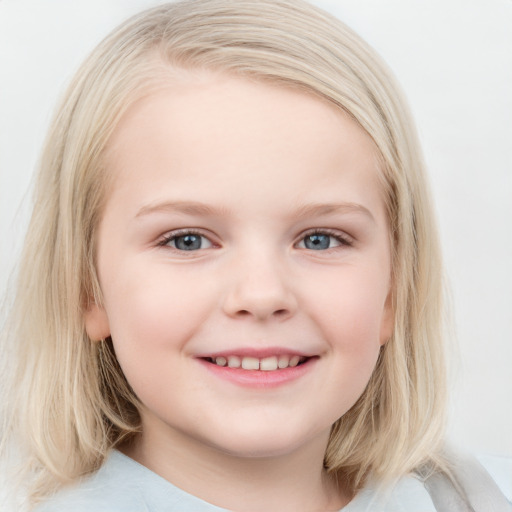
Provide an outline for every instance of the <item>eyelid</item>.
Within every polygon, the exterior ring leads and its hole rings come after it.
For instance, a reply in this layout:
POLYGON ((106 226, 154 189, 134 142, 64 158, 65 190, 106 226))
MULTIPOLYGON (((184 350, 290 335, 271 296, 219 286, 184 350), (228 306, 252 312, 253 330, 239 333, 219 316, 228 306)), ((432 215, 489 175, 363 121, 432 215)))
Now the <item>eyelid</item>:
MULTIPOLYGON (((210 233, 206 233, 202 230, 197 228, 180 228, 166 233, 159 238, 157 242, 157 246, 172 249, 180 253, 186 252, 168 245, 170 241, 181 236, 188 235, 196 235, 207 239, 210 243, 211 247, 189 252, 196 252, 210 248, 220 246, 212 239, 214 238, 210 233)), ((318 234, 327 235, 332 237, 339 241, 340 245, 332 248, 321 251, 324 252, 342 247, 351 247, 354 243, 354 238, 345 232, 330 228, 311 228, 301 233, 294 245, 294 248, 305 239, 308 235, 318 234)))
MULTIPOLYGON (((181 228, 179 229, 173 230, 166 233, 159 238, 157 242, 157 246, 169 248, 181 253, 188 252, 167 245, 172 240, 181 236, 190 235, 194 235, 202 237, 206 239, 210 242, 212 248, 220 246, 212 239, 212 235, 206 234, 203 230, 196 228, 181 228)), ((209 248, 205 248, 198 251, 203 250, 209 248)), ((192 252, 199 252, 197 251, 189 251, 192 252)))
MULTIPOLYGON (((297 241, 294 245, 296 246, 306 238, 307 236, 315 234, 319 234, 331 236, 340 242, 340 247, 352 247, 355 241, 353 237, 342 231, 330 228, 312 228, 301 233, 297 241)), ((335 248, 325 249, 323 252, 338 248, 334 247, 335 248)))

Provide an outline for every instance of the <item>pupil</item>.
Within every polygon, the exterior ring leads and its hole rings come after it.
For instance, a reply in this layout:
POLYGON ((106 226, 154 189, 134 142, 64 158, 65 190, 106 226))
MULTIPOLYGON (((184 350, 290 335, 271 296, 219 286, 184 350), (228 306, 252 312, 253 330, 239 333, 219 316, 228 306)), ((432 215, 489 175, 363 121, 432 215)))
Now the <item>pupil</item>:
POLYGON ((201 237, 193 234, 180 236, 175 239, 175 245, 177 249, 184 250, 195 250, 201 248, 201 237))
POLYGON ((305 244, 306 248, 316 250, 320 250, 329 248, 330 242, 330 236, 321 234, 314 234, 312 235, 308 235, 305 240, 305 244))

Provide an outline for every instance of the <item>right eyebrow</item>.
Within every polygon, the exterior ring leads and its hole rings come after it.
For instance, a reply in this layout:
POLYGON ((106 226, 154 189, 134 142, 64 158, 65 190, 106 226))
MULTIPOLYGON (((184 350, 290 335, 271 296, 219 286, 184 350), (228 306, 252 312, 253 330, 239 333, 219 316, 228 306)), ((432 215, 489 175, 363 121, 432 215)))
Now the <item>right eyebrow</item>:
POLYGON ((137 218, 156 213, 181 213, 190 215, 207 216, 220 216, 226 213, 226 209, 218 208, 198 202, 188 201, 162 201, 164 202, 153 203, 143 206, 137 213, 135 217, 137 218))

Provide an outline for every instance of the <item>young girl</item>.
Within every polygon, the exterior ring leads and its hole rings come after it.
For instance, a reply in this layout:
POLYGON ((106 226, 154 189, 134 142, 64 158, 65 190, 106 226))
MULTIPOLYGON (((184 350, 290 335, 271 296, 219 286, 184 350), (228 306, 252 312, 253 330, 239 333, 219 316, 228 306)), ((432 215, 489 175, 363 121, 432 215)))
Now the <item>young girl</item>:
POLYGON ((415 130, 393 79, 373 51, 343 24, 300 0, 194 0, 161 6, 134 17, 111 34, 91 55, 74 79, 52 125, 43 156, 8 335, 19 362, 12 377, 7 431, 24 451, 32 501, 38 511, 237 511, 510 510, 505 498, 480 466, 448 455, 443 449, 445 383, 441 329, 441 267, 431 206, 415 130))

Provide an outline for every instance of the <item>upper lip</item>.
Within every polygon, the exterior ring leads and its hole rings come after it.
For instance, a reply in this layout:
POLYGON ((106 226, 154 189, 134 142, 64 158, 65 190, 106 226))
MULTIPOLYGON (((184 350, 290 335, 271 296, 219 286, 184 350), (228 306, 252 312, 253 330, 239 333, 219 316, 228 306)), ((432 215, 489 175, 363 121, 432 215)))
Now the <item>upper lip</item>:
POLYGON ((238 348, 234 348, 218 351, 207 352, 196 354, 196 358, 210 358, 234 356, 245 357, 252 357, 261 359, 267 357, 285 355, 291 356, 310 357, 318 355, 314 353, 293 349, 281 347, 240 347, 238 348))

